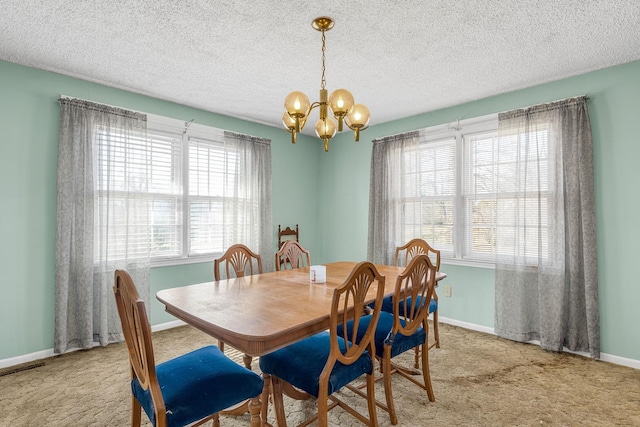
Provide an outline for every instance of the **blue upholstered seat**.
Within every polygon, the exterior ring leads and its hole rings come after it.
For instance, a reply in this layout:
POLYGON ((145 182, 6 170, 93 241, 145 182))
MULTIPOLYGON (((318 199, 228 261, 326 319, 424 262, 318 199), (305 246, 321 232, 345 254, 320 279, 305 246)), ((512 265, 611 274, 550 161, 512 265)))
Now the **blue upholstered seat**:
MULTIPOLYGON (((395 356, 424 343, 426 333, 423 328, 418 328, 412 335, 406 336, 398 333, 393 338, 391 349, 391 358, 395 356)), ((386 312, 381 312, 375 332, 374 339, 376 350, 376 355, 382 358, 384 351, 384 345, 392 328, 394 318, 392 313, 386 312)), ((361 317, 357 336, 357 341, 361 338, 366 330, 372 317, 370 316, 361 317)), ((353 322, 347 322, 347 328, 350 336, 353 326, 353 322)), ((338 325, 338 333, 341 334, 342 325, 338 325)), ((405 322, 400 320, 404 327, 405 322)))
MULTIPOLYGON (((418 254, 411 259, 407 267, 397 278, 393 296, 399 303, 395 312, 392 298, 386 298, 386 310, 380 313, 374 335, 374 342, 376 355, 380 361, 385 390, 386 406, 377 401, 379 406, 389 412, 391 424, 395 425, 398 421, 393 398, 391 375, 399 374, 426 391, 429 401, 436 401, 431 383, 428 360, 428 342, 427 317, 429 313, 437 309, 437 299, 433 298, 435 285, 436 270, 426 254, 418 254), (395 364, 392 360, 395 356, 415 348, 417 365, 419 355, 421 360, 422 382, 415 380, 413 372, 408 371, 406 367, 395 364), (429 300, 429 307, 425 304, 429 300)), ((355 322, 345 322, 347 336, 356 341, 363 339, 363 333, 372 320, 363 317, 357 325, 358 329, 354 331, 355 322)), ((342 329, 339 324, 338 333, 342 329)))
MULTIPOLYGON (((260 357, 259 364, 262 372, 276 376, 318 398, 319 377, 326 363, 330 351, 329 332, 325 331, 276 351, 260 357)), ((337 361, 329 378, 329 384, 328 395, 332 394, 361 375, 371 373, 373 368, 372 359, 368 352, 364 352, 357 362, 350 365, 344 365, 337 361)), ((344 353, 345 349, 344 340, 338 336, 339 349, 344 353)))
MULTIPOLYGON (((167 426, 181 426, 186 425, 227 408, 245 400, 260 395, 263 387, 263 381, 259 374, 250 371, 228 358, 216 346, 207 346, 165 362, 156 366, 156 373, 166 408, 167 426)), ((136 378, 131 381, 132 391, 153 424, 156 425, 155 414, 150 389, 144 390, 136 378)))
MULTIPOLYGON (((390 313, 393 313, 393 303, 392 296, 387 296, 389 297, 383 298, 382 311, 390 313)), ((432 298, 429 307, 428 313, 432 313, 436 311, 438 307, 438 301, 432 298)), ((399 309, 400 307, 400 314, 404 316, 404 304, 400 304, 399 309)), ((411 307, 411 297, 409 297, 407 301, 407 306, 411 307)), ((421 297, 418 297, 420 300, 421 302, 421 297)))
MULTIPOLYGON (((380 309, 385 287, 385 279, 371 262, 363 261, 354 266, 351 272, 343 284, 333 289, 333 293, 327 330, 260 357, 259 364, 266 382, 265 388, 271 388, 273 395, 274 411, 278 425, 287 425, 283 402, 283 386, 287 384, 299 389, 316 398, 317 402, 317 416, 311 418, 301 425, 306 425, 316 417, 318 427, 329 427, 328 411, 338 406, 369 426, 377 426, 377 417, 375 401, 374 356, 375 349, 374 338, 374 327, 380 314, 380 309), (344 324, 350 321, 356 324, 365 316, 365 301, 369 292, 375 285, 375 302, 368 331, 363 332, 362 338, 357 340, 352 336, 337 333, 337 325, 344 324), (343 388, 354 390, 350 383, 363 375, 366 380, 366 396, 368 413, 367 417, 336 393, 343 388)), ((356 394, 364 395, 358 388, 356 394)))
POLYGON ((228 358, 216 346, 206 346, 157 365, 155 361, 150 326, 144 303, 140 298, 134 283, 126 270, 115 270, 114 293, 123 333, 127 345, 132 377, 131 383, 132 396, 132 426, 141 426, 141 412, 143 408, 153 426, 169 427, 185 426, 197 421, 213 419, 214 425, 218 425, 219 412, 252 398, 249 408, 252 426, 261 425, 261 403, 258 397, 262 394, 264 381, 260 375, 241 366, 228 358))

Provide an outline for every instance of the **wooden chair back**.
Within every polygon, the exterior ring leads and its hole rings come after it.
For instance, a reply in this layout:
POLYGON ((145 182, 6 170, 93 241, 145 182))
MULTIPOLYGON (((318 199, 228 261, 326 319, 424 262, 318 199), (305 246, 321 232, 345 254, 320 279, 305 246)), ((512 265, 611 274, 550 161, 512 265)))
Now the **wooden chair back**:
POLYGON ((427 328, 427 318, 429 314, 429 303, 434 295, 436 270, 429 257, 425 254, 420 254, 413 257, 406 268, 397 278, 394 294, 392 299, 394 306, 393 310, 394 318, 394 325, 392 330, 392 334, 401 333, 406 336, 413 334, 418 328, 422 327, 427 328))
POLYGON ((299 233, 298 224, 296 224, 295 231, 288 226, 283 230, 281 229, 281 225, 278 225, 278 248, 281 249, 284 243, 290 240, 294 240, 299 243, 299 233))
POLYGON ((232 278, 231 271, 237 277, 244 277, 248 271, 249 275, 262 273, 262 261, 260 256, 252 251, 246 246, 242 244, 234 244, 219 258, 214 261, 214 276, 216 281, 221 280, 221 264, 225 263, 226 278, 232 278))
MULTIPOLYGON (((426 255, 434 266, 436 271, 440 271, 440 250, 435 249, 428 244, 425 240, 416 238, 411 240, 405 245, 396 248, 394 264, 397 266, 404 265, 408 265, 413 258, 419 255, 426 255), (404 250, 404 257, 400 256, 404 250)), ((433 329, 434 341, 428 345, 428 349, 435 347, 440 349, 438 312, 437 309, 433 312, 433 329)), ((415 361, 414 366, 418 369, 420 351, 416 347, 415 354, 415 361)), ((438 302, 438 295, 434 288, 431 298, 438 302)), ((428 302, 426 305, 429 306, 428 302)))
POLYGON ((289 240, 284 243, 280 249, 275 255, 275 267, 276 271, 299 268, 302 267, 307 267, 311 265, 310 252, 302 247, 296 240, 289 240))
POLYGON ((127 271, 123 270, 116 270, 114 289, 116 304, 122 327, 123 333, 128 350, 132 379, 136 377, 144 390, 150 389, 155 411, 157 425, 161 426, 166 424, 166 410, 156 373, 153 347, 151 336, 151 330, 144 303, 140 298, 134 283, 127 271))
POLYGON ((428 244, 425 240, 416 238, 411 240, 406 244, 396 248, 394 263, 394 265, 399 266, 404 265, 406 267, 413 257, 423 254, 428 256, 438 272, 440 269, 440 250, 435 249, 428 244), (404 257, 401 256, 404 251, 404 257))
POLYGON ((350 404, 336 396, 328 394, 329 380, 334 366, 339 362, 344 365, 350 365, 356 363, 366 350, 372 358, 372 363, 375 358, 375 331, 380 315, 384 295, 385 277, 380 274, 372 263, 365 261, 356 265, 344 283, 338 288, 334 289, 329 322, 330 350, 326 363, 319 377, 318 412, 318 426, 328 426, 328 410, 338 405, 365 424, 369 426, 377 426, 377 419, 374 389, 375 380, 372 367, 372 372, 366 376, 367 391, 366 396, 370 418, 366 418, 350 404), (371 302, 367 297, 370 287, 377 282, 377 288, 373 311, 364 334, 358 339, 359 325, 368 312, 366 308, 371 302), (344 351, 340 349, 339 335, 344 343, 344 351), (346 327, 352 321, 353 328, 346 327), (332 400, 332 405, 328 406, 328 399, 332 400))
POLYGON ((436 401, 431 381, 428 357, 428 326, 429 304, 434 294, 436 270, 427 254, 418 254, 413 257, 406 268, 397 278, 393 298, 393 324, 383 344, 383 356, 381 362, 385 390, 386 406, 379 405, 389 413, 391 424, 395 425, 398 421, 392 391, 391 376, 395 372, 425 390, 430 401, 436 401), (420 333, 419 328, 424 330, 424 341, 414 347, 415 353, 416 369, 418 365, 418 359, 421 358, 422 383, 414 378, 415 372, 399 366, 392 362, 394 342, 399 342, 404 338, 420 333))
POLYGON ((323 373, 328 381, 328 375, 332 372, 328 367, 338 361, 346 365, 351 364, 361 356, 365 350, 370 350, 370 355, 375 355, 375 348, 374 335, 380 312, 384 295, 385 277, 381 275, 373 264, 366 260, 356 265, 342 286, 334 289, 331 307, 329 329, 330 334, 331 352, 323 373), (366 299, 369 288, 377 281, 376 298, 367 330, 361 338, 357 338, 360 320, 367 315, 370 302, 366 299), (341 352, 338 346, 338 325, 343 325, 341 338, 345 340, 345 353, 341 352), (346 326, 352 320, 353 328, 347 328, 346 326))

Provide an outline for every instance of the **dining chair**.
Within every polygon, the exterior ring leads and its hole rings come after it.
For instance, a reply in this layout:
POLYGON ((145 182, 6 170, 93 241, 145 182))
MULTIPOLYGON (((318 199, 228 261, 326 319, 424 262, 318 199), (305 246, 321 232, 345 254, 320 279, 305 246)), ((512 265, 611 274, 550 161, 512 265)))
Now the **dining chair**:
POLYGON ((143 408, 153 426, 165 427, 191 425, 197 426, 213 419, 213 426, 219 426, 219 412, 225 409, 250 399, 249 407, 252 427, 261 426, 261 406, 259 398, 263 390, 263 381, 260 375, 245 368, 228 358, 216 346, 207 346, 182 355, 157 365, 155 363, 150 326, 144 303, 140 298, 134 283, 126 270, 115 270, 114 294, 123 332, 128 351, 131 372, 132 408, 132 426, 136 427, 141 425, 141 411, 143 408))
POLYGON ((296 224, 295 230, 291 229, 288 225, 284 230, 281 229, 281 225, 278 225, 278 248, 280 249, 284 243, 290 240, 294 240, 299 243, 299 231, 298 224, 296 224))
POLYGON ((310 252, 302 247, 296 240, 289 240, 284 243, 279 251, 275 255, 275 267, 277 272, 283 269, 293 269, 303 267, 307 267, 311 265, 310 252), (304 263, 306 258, 306 264, 304 263))
MULTIPOLYGON (((423 254, 428 256, 438 272, 440 269, 440 250, 435 249, 428 244, 425 240, 416 238, 411 240, 406 244, 396 248, 394 260, 394 265, 399 266, 406 266, 412 258, 418 255, 423 254)), ((438 312, 438 296, 434 287, 433 296, 429 304, 429 314, 433 313, 433 335, 434 341, 430 342, 428 346, 428 351, 434 347, 440 348, 438 312)), ((383 302, 383 311, 392 312, 392 297, 387 297, 383 302)), ((416 348, 414 366, 418 368, 420 359, 419 352, 419 348, 416 348)))
MULTIPOLYGON (((249 275, 256 274, 261 274, 263 269, 261 256, 255 253, 245 245, 241 244, 234 244, 228 248, 220 258, 214 260, 214 277, 216 281, 221 280, 221 267, 223 264, 225 268, 226 278, 237 277, 244 277, 248 271, 249 275)), ((246 354, 242 357, 246 368, 251 369, 252 357, 246 354)), ((224 352, 225 343, 222 341, 218 341, 218 347, 224 352)))
MULTIPOLYGON (((380 360, 382 376, 375 379, 384 381, 386 404, 376 400, 376 404, 389 413, 391 422, 394 426, 398 421, 393 398, 391 378, 393 374, 398 374, 425 390, 429 401, 435 401, 435 396, 431 382, 428 358, 428 324, 429 306, 422 301, 430 301, 434 292, 436 269, 427 255, 421 254, 413 257, 406 268, 397 278, 393 298, 392 312, 382 311, 378 319, 374 339, 376 350, 376 357, 380 360), (398 355, 414 348, 420 348, 421 360, 420 372, 393 362, 393 358, 398 355), (421 373, 422 379, 418 380, 416 376, 421 373)), ((370 323, 375 320, 366 318, 361 319, 360 324, 355 327, 353 322, 347 323, 346 328, 350 337, 357 329, 356 340, 360 340, 367 333, 370 323)), ((352 390, 358 393, 358 389, 350 386, 352 390)))
POLYGON ((232 272, 237 277, 244 277, 248 271, 249 275, 256 273, 262 273, 262 261, 261 256, 255 253, 245 245, 241 244, 234 244, 228 248, 220 258, 214 260, 214 276, 216 281, 221 280, 221 266, 225 265, 226 278, 233 277, 232 272))
MULTIPOLYGON (((265 380, 265 390, 272 389, 274 409, 278 426, 286 426, 286 417, 283 406, 283 386, 292 386, 305 392, 317 399, 317 414, 300 425, 306 425, 317 418, 319 427, 326 427, 328 423, 328 411, 339 406, 365 424, 371 426, 377 426, 377 417, 374 390, 375 385, 374 370, 375 350, 373 338, 376 324, 379 317, 384 290, 385 279, 370 262, 361 262, 355 266, 344 283, 333 291, 328 330, 315 335, 260 357, 259 364, 265 380), (366 375, 368 418, 336 396, 336 392, 364 374, 366 375), (373 312, 368 316, 369 324, 359 340, 355 340, 355 332, 350 336, 344 327, 338 334, 338 326, 348 322, 361 323, 364 316, 364 306, 371 301, 367 295, 372 285, 377 284, 373 312)), ((263 395, 264 402, 268 402, 268 395, 263 395)))

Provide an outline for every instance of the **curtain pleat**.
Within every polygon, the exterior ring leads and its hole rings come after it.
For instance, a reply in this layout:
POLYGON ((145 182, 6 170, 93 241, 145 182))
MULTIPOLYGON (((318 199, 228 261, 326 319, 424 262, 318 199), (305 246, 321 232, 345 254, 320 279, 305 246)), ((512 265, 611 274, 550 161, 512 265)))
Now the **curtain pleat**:
MULTIPOLYGON (((591 132, 586 96, 499 114, 499 138, 520 144, 516 191, 507 195, 499 195, 496 213, 496 247, 495 332, 500 336, 517 341, 539 340, 542 348, 555 351, 569 350, 587 352, 594 358, 600 358, 600 342, 593 162, 591 132), (508 254, 505 248, 513 248, 508 254)), ((513 188, 513 170, 504 166, 505 175, 498 167, 497 186, 508 179, 513 188)))
POLYGON ((402 223, 403 213, 404 186, 405 155, 407 151, 416 151, 419 143, 419 132, 414 131, 398 135, 378 139, 373 141, 370 176, 369 216, 368 231, 368 250, 367 259, 375 263, 391 265, 394 259, 395 248, 404 244, 402 223))
MULTIPOLYGON (((270 140, 226 131, 224 135, 225 141, 225 149, 237 152, 239 160, 235 166, 237 169, 233 175, 245 181, 232 187, 234 191, 245 192, 252 204, 241 210, 229 203, 231 195, 225 193, 225 223, 224 244, 225 248, 237 243, 243 243, 255 252, 261 255, 264 271, 271 271, 275 269, 274 261, 275 247, 273 241, 272 214, 272 184, 271 147, 270 140), (247 216, 246 221, 236 221, 240 212, 247 216)), ((233 197, 240 196, 240 200, 245 198, 240 194, 233 197)))
POLYGON ((116 139, 122 152, 129 153, 129 141, 146 139, 146 115, 77 99, 61 98, 60 103, 57 185, 57 201, 55 337, 54 350, 58 354, 74 348, 85 349, 121 340, 120 326, 112 290, 115 268, 124 268, 130 272, 142 296, 149 303, 149 245, 140 242, 140 229, 149 231, 149 212, 148 185, 144 174, 124 174, 126 179, 114 180, 121 175, 114 172, 121 166, 109 141, 116 139), (104 152, 98 153, 98 140, 104 142, 104 152), (110 172, 99 174, 98 169, 110 172))

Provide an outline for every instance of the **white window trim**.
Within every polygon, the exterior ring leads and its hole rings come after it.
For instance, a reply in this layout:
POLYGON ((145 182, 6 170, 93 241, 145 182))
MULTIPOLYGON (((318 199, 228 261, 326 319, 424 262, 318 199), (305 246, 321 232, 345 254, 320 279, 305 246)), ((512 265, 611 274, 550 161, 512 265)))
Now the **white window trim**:
POLYGON ((182 253, 178 255, 154 257, 151 258, 151 267, 157 267, 183 265, 210 262, 222 255, 222 252, 215 252, 204 254, 189 255, 189 223, 186 219, 189 215, 189 205, 188 201, 189 187, 189 171, 188 167, 189 145, 189 137, 217 140, 223 140, 225 130, 196 123, 192 121, 185 121, 158 115, 147 113, 148 130, 166 132, 173 134, 180 130, 182 137, 182 184, 183 193, 182 198, 182 253))
POLYGON ((472 134, 487 132, 497 132, 498 126, 498 113, 491 114, 420 129, 420 139, 427 142, 448 138, 455 138, 456 142, 455 176, 456 180, 454 202, 455 215, 453 231, 454 248, 452 257, 447 254, 442 254, 442 263, 446 264, 495 269, 495 260, 489 259, 465 258, 463 255, 467 237, 464 232, 463 228, 465 212, 463 200, 464 146, 464 136, 472 134))

